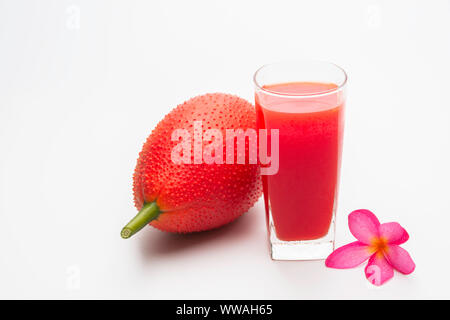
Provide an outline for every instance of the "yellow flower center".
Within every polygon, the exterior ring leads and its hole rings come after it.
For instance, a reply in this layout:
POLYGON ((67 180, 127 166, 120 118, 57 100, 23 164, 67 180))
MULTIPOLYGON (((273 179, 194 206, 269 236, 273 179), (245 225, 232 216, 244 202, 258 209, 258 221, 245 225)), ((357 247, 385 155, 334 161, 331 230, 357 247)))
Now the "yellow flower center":
POLYGON ((379 238, 375 238, 371 241, 371 245, 369 247, 370 252, 373 253, 377 252, 378 253, 382 255, 383 253, 387 252, 389 248, 388 243, 388 242, 385 238, 381 237, 379 238))

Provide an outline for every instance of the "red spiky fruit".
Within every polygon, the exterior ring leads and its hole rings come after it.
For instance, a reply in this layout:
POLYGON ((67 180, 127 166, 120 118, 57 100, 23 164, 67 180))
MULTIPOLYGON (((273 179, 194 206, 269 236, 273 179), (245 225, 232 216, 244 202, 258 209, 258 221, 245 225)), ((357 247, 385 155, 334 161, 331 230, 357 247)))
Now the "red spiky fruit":
MULTIPOLYGON (((140 212, 122 231, 122 237, 128 238, 148 223, 157 228, 164 231, 184 233, 208 230, 227 224, 249 210, 261 195, 262 191, 259 166, 248 162, 248 141, 246 141, 246 164, 240 164, 217 164, 194 164, 194 153, 191 154, 191 164, 175 164, 171 158, 172 149, 180 142, 171 140, 172 132, 176 129, 186 129, 194 138, 194 121, 202 121, 203 133, 208 129, 220 129, 223 136, 223 155, 226 160, 225 129, 256 129, 256 118, 253 106, 244 99, 229 94, 215 93, 195 97, 176 107, 158 124, 147 139, 139 156, 134 175, 134 196, 135 206, 140 212)), ((203 146, 211 143, 203 141, 203 146)), ((235 156, 237 151, 235 143, 235 156)))

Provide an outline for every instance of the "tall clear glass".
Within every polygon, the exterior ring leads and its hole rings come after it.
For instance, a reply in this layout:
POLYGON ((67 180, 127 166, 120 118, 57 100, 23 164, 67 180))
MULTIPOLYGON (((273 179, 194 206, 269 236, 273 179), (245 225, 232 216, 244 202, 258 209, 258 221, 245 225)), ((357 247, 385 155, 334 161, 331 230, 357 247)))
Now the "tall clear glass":
POLYGON ((335 224, 340 169, 343 140, 345 95, 347 76, 343 69, 332 63, 309 61, 298 61, 266 65, 257 70, 254 76, 255 92, 255 100, 258 128, 267 130, 269 143, 278 143, 278 171, 262 176, 263 180, 265 206, 272 260, 305 260, 324 259, 334 250, 335 224), (277 129, 278 141, 271 136, 272 129, 277 129))

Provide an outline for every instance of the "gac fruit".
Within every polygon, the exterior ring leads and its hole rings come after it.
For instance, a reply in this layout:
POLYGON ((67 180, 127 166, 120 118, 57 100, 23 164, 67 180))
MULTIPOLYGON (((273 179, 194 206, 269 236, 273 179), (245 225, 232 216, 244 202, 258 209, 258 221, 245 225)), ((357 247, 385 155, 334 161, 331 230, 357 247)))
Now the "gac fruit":
MULTIPOLYGON (((195 97, 179 105, 168 114, 158 124, 147 139, 139 155, 133 178, 134 203, 139 212, 121 231, 122 238, 128 238, 148 224, 160 230, 179 233, 186 233, 210 230, 224 225, 234 220, 250 209, 261 195, 262 191, 259 165, 251 162, 247 156, 244 164, 236 163, 229 164, 225 162, 226 152, 226 129, 256 129, 256 117, 253 105, 241 98, 229 94, 215 93, 195 97), (193 152, 190 163, 176 163, 170 158, 173 150, 180 142, 173 141, 172 134, 176 129, 185 129, 194 140, 194 124, 197 120, 202 122, 202 138, 207 129, 219 129, 223 136, 223 164, 208 164, 204 161, 195 163, 193 152)), ((245 149, 248 155, 249 142, 246 138, 245 149)), ((237 145, 234 141, 234 156, 238 153, 237 145)), ((202 148, 212 142, 202 141, 202 148)))

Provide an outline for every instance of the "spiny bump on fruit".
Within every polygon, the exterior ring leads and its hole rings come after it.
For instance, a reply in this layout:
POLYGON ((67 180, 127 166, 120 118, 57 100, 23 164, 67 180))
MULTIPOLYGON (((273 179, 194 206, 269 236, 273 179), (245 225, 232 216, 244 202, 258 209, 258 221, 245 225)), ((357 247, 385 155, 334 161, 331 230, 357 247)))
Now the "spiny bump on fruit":
MULTIPOLYGON (((220 129, 224 138, 227 129, 256 129, 256 116, 253 106, 245 100, 236 96, 220 93, 213 93, 195 97, 179 105, 168 114, 158 124, 147 139, 139 155, 133 178, 134 205, 141 212, 131 222, 133 231, 124 227, 122 236, 126 238, 138 231, 136 225, 140 223, 139 229, 148 223, 161 230, 170 232, 185 233, 201 231, 217 228, 230 222, 249 210, 261 195, 262 191, 259 166, 255 164, 215 164, 194 164, 194 156, 191 152, 191 164, 175 164, 171 159, 172 149, 180 142, 171 140, 172 132, 176 129, 186 129, 194 137, 193 121, 203 121, 203 135, 206 129, 220 129), (142 211, 146 212, 148 204, 155 204, 152 208, 154 216, 141 215, 142 211)), ((224 140, 223 145, 223 156, 227 154, 224 140)), ((246 155, 249 148, 248 141, 246 141, 246 155)), ((234 154, 236 158, 237 148, 235 143, 234 154)), ((203 146, 210 143, 203 141, 203 146)))

